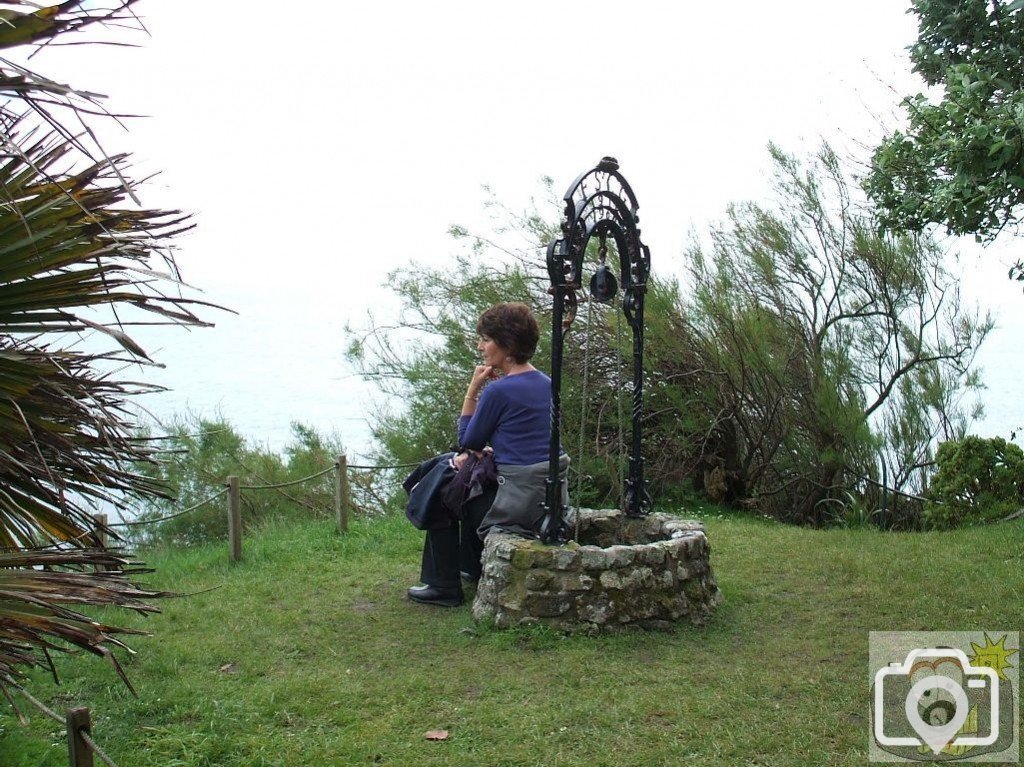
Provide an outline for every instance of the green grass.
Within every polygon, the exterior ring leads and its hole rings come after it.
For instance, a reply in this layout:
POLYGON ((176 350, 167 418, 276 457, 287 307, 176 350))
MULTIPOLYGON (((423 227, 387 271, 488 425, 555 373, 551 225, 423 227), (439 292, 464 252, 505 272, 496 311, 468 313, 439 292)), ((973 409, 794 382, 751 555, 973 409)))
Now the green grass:
MULTIPOLYGON (((714 568, 726 599, 706 628, 683 627, 673 634, 635 632, 613 637, 566 637, 542 630, 497 632, 474 625, 468 607, 446 610, 408 603, 403 590, 417 580, 421 534, 396 518, 358 523, 347 537, 336 536, 327 522, 273 527, 246 541, 244 562, 230 567, 225 547, 148 554, 158 571, 151 584, 195 595, 162 603, 163 614, 134 622, 155 634, 132 642, 139 654, 125 664, 141 695, 135 700, 105 665, 89 657, 57 658, 63 682, 58 688, 44 674, 33 675, 32 691, 60 710, 83 701, 93 709, 94 737, 122 767, 306 765, 759 765, 866 765, 869 630, 1018 630, 1023 599, 1024 523, 1015 523, 947 533, 897 534, 860 530, 812 531, 751 519, 707 519, 714 568), (447 741, 426 741, 425 732, 447 728, 447 741)), ((0 713, 0 764, 11 767, 65 767, 67 758, 62 728, 36 713, 26 728, 8 712, 0 713)))

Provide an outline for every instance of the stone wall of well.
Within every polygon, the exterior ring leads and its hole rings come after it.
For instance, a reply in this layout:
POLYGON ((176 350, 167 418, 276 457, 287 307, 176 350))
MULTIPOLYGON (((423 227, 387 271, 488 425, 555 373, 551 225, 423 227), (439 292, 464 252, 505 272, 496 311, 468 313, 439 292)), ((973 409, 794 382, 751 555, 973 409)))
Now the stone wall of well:
POLYGON ((703 624, 722 598, 710 566, 710 549, 703 524, 659 514, 633 519, 616 510, 580 510, 570 516, 570 528, 579 525, 578 539, 563 546, 548 546, 539 541, 492 531, 485 543, 482 575, 473 606, 473 617, 503 627, 544 624, 559 630, 612 631, 630 625, 666 629, 683 620, 703 624))

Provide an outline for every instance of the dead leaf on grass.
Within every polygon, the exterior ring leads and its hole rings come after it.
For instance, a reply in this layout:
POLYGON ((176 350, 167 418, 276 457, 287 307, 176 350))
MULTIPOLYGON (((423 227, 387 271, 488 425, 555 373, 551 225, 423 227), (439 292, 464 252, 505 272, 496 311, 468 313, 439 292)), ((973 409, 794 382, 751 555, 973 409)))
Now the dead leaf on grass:
POLYGON ((449 734, 447 730, 432 730, 425 733, 425 738, 428 740, 436 740, 434 741, 446 740, 449 738, 449 734))
POLYGON ((233 674, 238 672, 238 665, 233 662, 222 665, 219 669, 219 673, 233 674))

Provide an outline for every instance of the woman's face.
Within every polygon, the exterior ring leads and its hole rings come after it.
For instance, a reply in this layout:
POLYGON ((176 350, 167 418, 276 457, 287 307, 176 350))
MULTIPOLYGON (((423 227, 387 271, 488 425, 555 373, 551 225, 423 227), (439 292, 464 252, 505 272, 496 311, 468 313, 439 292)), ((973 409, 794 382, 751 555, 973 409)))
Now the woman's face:
POLYGON ((478 350, 481 355, 483 364, 497 368, 501 368, 504 364, 508 355, 507 350, 500 346, 492 339, 486 335, 482 335, 478 343, 478 350))

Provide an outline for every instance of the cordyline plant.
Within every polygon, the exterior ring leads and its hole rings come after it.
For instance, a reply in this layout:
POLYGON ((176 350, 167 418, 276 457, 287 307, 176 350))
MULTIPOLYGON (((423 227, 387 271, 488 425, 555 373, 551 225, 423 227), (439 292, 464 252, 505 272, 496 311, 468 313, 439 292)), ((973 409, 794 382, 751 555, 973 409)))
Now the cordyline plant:
MULTIPOLYGON (((79 648, 109 659, 126 682, 111 648, 124 646, 115 636, 132 631, 103 624, 79 611, 86 605, 116 605, 141 612, 156 611, 147 600, 162 595, 136 586, 132 578, 145 571, 116 550, 105 549, 91 512, 100 504, 123 510, 135 499, 162 494, 162 488, 136 469, 156 457, 152 443, 133 439, 134 425, 125 404, 130 396, 154 388, 124 380, 118 371, 151 361, 125 330, 147 316, 162 324, 202 325, 191 309, 196 302, 176 294, 180 281, 167 241, 190 225, 179 212, 140 209, 128 176, 125 155, 106 155, 98 146, 88 121, 105 114, 97 95, 58 84, 0 54, 0 689, 9 700, 26 666, 53 667, 49 651, 79 648)), ((97 24, 132 22, 134 0, 121 0, 101 9, 81 0, 44 6, 26 1, 0 4, 0 50, 27 54, 97 24)))

